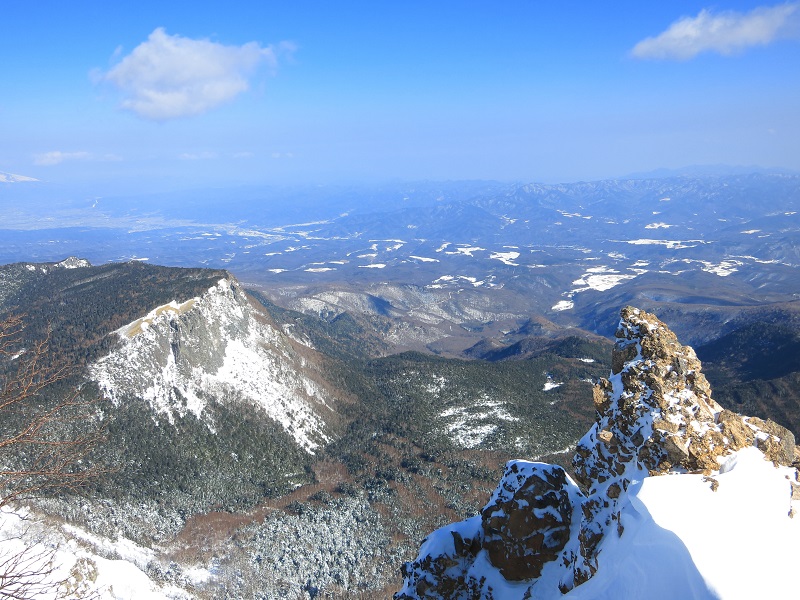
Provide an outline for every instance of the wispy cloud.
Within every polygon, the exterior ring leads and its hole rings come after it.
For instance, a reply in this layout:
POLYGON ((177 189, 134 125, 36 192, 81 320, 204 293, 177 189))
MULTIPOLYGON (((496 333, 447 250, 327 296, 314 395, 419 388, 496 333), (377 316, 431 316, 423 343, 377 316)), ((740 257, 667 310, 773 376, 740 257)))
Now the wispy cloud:
POLYGON ((51 166, 59 164, 66 161, 87 161, 110 162, 115 162, 123 160, 120 156, 113 154, 96 155, 89 152, 81 151, 66 152, 58 151, 51 151, 33 155, 34 164, 41 166, 51 166))
POLYGON ((258 42, 250 42, 240 46, 225 45, 205 39, 195 39, 169 34, 162 28, 156 28, 148 38, 107 72, 94 74, 97 80, 109 82, 123 93, 122 107, 145 119, 160 121, 201 114, 230 101, 249 88, 249 79, 260 67, 277 68, 279 54, 294 52, 294 46, 287 42, 272 46, 262 47, 258 42))
POLYGON ((90 153, 81 151, 75 152, 49 151, 51 152, 42 153, 34 155, 34 164, 42 166, 50 166, 59 164, 65 161, 76 160, 87 160, 91 157, 90 153))
POLYGON ((724 55, 730 55, 743 51, 749 47, 766 45, 778 39, 798 36, 800 32, 798 20, 800 3, 795 2, 768 7, 758 7, 747 13, 728 11, 717 13, 704 9, 695 17, 684 17, 673 23, 668 29, 657 36, 644 39, 635 45, 631 52, 632 56, 642 59, 688 60, 703 52, 714 52, 724 55))
POLYGON ((177 157, 182 160, 209 160, 214 159, 218 157, 217 153, 213 152, 205 151, 204 152, 192 153, 182 153, 177 157))

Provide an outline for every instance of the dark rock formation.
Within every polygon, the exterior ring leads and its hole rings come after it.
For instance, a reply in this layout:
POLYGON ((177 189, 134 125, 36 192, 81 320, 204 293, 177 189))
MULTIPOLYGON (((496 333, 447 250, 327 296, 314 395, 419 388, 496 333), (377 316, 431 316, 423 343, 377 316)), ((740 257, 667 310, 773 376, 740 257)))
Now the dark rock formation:
POLYGON ((490 562, 501 572, 505 579, 519 581, 538 577, 546 563, 556 560, 569 543, 574 509, 571 496, 575 494, 575 484, 571 482, 563 469, 547 465, 538 465, 534 467, 515 461, 508 464, 502 482, 490 502, 481 512, 483 535, 483 548, 487 550, 490 562))
POLYGON ((560 570, 574 561, 578 547, 574 540, 580 518, 580 504, 582 497, 578 488, 561 467, 523 461, 510 461, 502 479, 489 502, 477 517, 446 527, 450 535, 426 538, 418 561, 404 565, 405 588, 397 595, 397 599, 420 598, 491 598, 491 584, 472 569, 480 553, 509 581, 535 580, 549 564, 560 570))

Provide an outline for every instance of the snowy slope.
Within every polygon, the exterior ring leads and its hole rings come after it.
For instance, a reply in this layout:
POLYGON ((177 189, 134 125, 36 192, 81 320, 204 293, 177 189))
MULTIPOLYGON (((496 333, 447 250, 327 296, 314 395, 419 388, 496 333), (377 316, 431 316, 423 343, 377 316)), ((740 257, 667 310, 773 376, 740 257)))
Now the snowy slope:
POLYGON ((4 575, 15 575, 17 583, 1 588, 0 597, 34 597, 40 600, 54 600, 68 598, 94 598, 98 600, 187 600, 195 597, 176 585, 155 583, 144 571, 155 553, 121 537, 114 541, 99 538, 77 528, 51 519, 24 507, 12 510, 7 507, 0 511, 0 559, 4 564, 4 575))
MULTIPOLYGON (((794 479, 795 470, 787 467, 774 467, 757 448, 745 448, 730 456, 712 476, 717 483, 715 491, 708 477, 701 474, 686 474, 647 478, 633 482, 618 517, 624 533, 606 537, 600 546, 598 570, 592 578, 564 594, 558 589, 565 572, 557 562, 548 563, 537 581, 509 581, 492 562, 486 549, 481 549, 465 568, 464 579, 482 584, 472 588, 470 598, 523 599, 529 593, 541 600, 568 598, 591 600, 691 600, 732 600, 758 598, 792 598, 797 596, 798 588, 793 576, 797 562, 797 541, 800 537, 800 517, 790 518, 790 510, 800 514, 800 500, 791 501, 791 488, 787 478, 794 479)), ((431 534, 421 546, 420 557, 449 556, 453 566, 457 562, 454 541, 456 535, 465 540, 481 538, 481 520, 479 516, 447 526, 431 534)), ((430 577, 431 586, 422 594, 419 579, 409 580, 399 594, 400 598, 458 598, 443 592, 436 578, 430 577)), ((517 461, 518 470, 539 470, 547 465, 517 461)))
POLYGON ((714 492, 711 482, 700 473, 646 478, 634 485, 635 492, 623 508, 620 521, 625 530, 622 537, 607 537, 600 549, 598 571, 594 577, 564 597, 584 599, 709 599, 792 598, 800 594, 794 575, 798 557, 797 542, 800 538, 800 500, 792 501, 788 479, 794 480, 795 469, 773 466, 757 448, 741 449, 724 462, 719 471, 711 475, 719 483, 714 492), (789 516, 792 508, 796 518, 789 516))
POLYGON ((299 446, 311 453, 331 439, 325 419, 332 411, 329 395, 311 373, 301 345, 278 330, 250 302, 235 280, 222 279, 202 296, 161 306, 117 331, 119 342, 117 347, 91 367, 91 375, 107 397, 116 403, 143 400, 158 414, 172 422, 175 415, 193 414, 213 431, 215 424, 208 408, 210 402, 244 402, 260 410, 280 424, 299 446))

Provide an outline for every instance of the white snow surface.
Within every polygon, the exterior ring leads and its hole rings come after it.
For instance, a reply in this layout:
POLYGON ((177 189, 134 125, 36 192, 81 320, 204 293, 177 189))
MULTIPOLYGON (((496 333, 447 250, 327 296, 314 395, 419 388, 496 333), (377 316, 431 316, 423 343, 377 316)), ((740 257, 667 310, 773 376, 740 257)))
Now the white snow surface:
POLYGON ((15 556, 26 556, 32 571, 44 569, 51 560, 54 569, 44 581, 45 586, 38 589, 35 597, 40 600, 50 600, 91 597, 97 600, 187 600, 194 597, 181 588, 169 584, 161 585, 151 580, 145 572, 147 565, 153 558, 153 551, 142 547, 123 537, 113 541, 95 536, 74 526, 45 521, 46 518, 25 507, 12 508, 8 506, 0 510, 0 561, 15 556))
POLYGON ((558 382, 553 379, 552 375, 546 373, 546 381, 543 386, 543 391, 549 391, 557 388, 561 386, 565 382, 558 382))
POLYGON ((624 240, 626 243, 634 245, 662 245, 669 249, 681 249, 694 247, 700 244, 704 244, 709 243, 702 240, 670 240, 648 239, 638 239, 634 240, 624 240))
MULTIPOLYGON (((450 406, 441 412, 440 416, 444 421, 444 427, 452 443, 463 448, 474 448, 479 446, 493 433, 497 430, 500 423, 518 421, 518 418, 509 413, 505 404, 485 394, 479 398, 473 399, 469 404, 450 406)), ((427 390, 436 398, 447 382, 443 377, 433 381, 427 390)))
MULTIPOLYGON (((703 474, 674 474, 633 480, 620 507, 620 521, 624 529, 621 535, 607 535, 600 546, 598 570, 590 580, 562 595, 558 586, 566 574, 557 561, 547 563, 536 583, 507 581, 491 563, 486 550, 480 550, 469 570, 470 577, 491 586, 494 598, 513 600, 531 597, 541 600, 573 599, 588 600, 748 600, 755 598, 794 598, 798 596, 797 572, 797 541, 800 537, 800 515, 790 518, 790 509, 800 513, 800 501, 791 501, 790 479, 794 481, 794 469, 773 466, 756 447, 749 447, 727 456, 719 471, 710 474, 719 483, 716 492, 703 474)), ((462 538, 473 538, 481 527, 481 516, 477 516, 443 527, 426 537, 419 556, 453 554, 453 531, 458 532, 462 538)), ((518 461, 519 468, 542 468, 548 465, 518 461)), ((572 541, 577 538, 576 517, 573 521, 572 541)), ((573 504, 579 512, 580 500, 575 499, 573 504)))
POLYGON ((244 402, 261 410, 283 427, 303 449, 310 453, 329 440, 320 410, 329 408, 326 394, 318 383, 304 373, 305 359, 295 351, 287 336, 269 324, 249 303, 235 282, 223 279, 201 296, 179 303, 175 301, 153 310, 149 314, 118 330, 121 344, 90 367, 90 373, 108 398, 115 402, 132 401, 132 397, 146 401, 155 412, 173 422, 173 415, 192 413, 214 431, 213 418, 207 408, 212 399, 244 402), (203 341, 198 339, 199 332, 191 327, 202 329, 203 341))
MULTIPOLYGON (((621 513, 622 537, 608 536, 601 545, 598 571, 594 577, 565 596, 569 598, 622 600, 644 598, 655 600, 690 599, 713 599, 790 598, 798 596, 798 587, 793 578, 797 568, 797 541, 800 537, 800 516, 789 517, 791 490, 787 477, 794 477, 792 468, 774 467, 757 448, 745 448, 730 456, 720 469, 725 472, 712 474, 719 484, 716 492, 702 475, 688 474, 648 477, 634 484, 621 513)), ((800 502, 794 501, 795 512, 800 512, 800 502)))
POLYGON ((56 266, 68 269, 82 268, 86 267, 90 267, 92 265, 87 260, 72 256, 56 264, 56 266))
POLYGON ((437 259, 432 258, 413 255, 410 255, 409 258, 420 261, 421 262, 441 262, 437 259))
POLYGON ((480 247, 476 246, 464 245, 458 245, 455 249, 455 251, 449 252, 445 252, 445 254, 452 254, 450 255, 462 254, 472 258, 474 253, 480 251, 485 251, 485 248, 480 247))
POLYGON ((494 252, 490 255, 490 259, 498 260, 509 266, 518 266, 518 263, 513 262, 520 257, 520 253, 516 251, 508 251, 506 252, 494 252))
POLYGON ((574 301, 570 300, 561 300, 551 307, 551 310, 558 311, 563 311, 572 309, 574 306, 574 301))
POLYGON ((589 290, 606 291, 622 283, 627 280, 635 278, 638 274, 625 274, 607 266, 589 267, 580 279, 573 281, 573 286, 579 286, 572 290, 573 293, 581 292, 589 290))
MULTIPOLYGON (((658 229, 662 228, 667 229, 675 226, 673 225, 662 222, 654 222, 656 223, 651 223, 645 226, 645 229, 658 229)), ((656 214, 658 213, 653 213, 656 214)))

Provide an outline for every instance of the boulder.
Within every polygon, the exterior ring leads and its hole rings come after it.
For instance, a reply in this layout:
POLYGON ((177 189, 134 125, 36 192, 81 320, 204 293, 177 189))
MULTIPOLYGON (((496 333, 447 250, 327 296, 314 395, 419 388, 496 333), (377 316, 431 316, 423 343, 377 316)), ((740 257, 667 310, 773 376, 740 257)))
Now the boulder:
POLYGON ((484 535, 483 548, 487 550, 491 562, 507 580, 520 581, 538 577, 546 563, 557 560, 570 539, 574 508, 572 498, 578 490, 561 467, 512 460, 507 466, 504 477, 492 499, 481 512, 482 524, 484 535))

